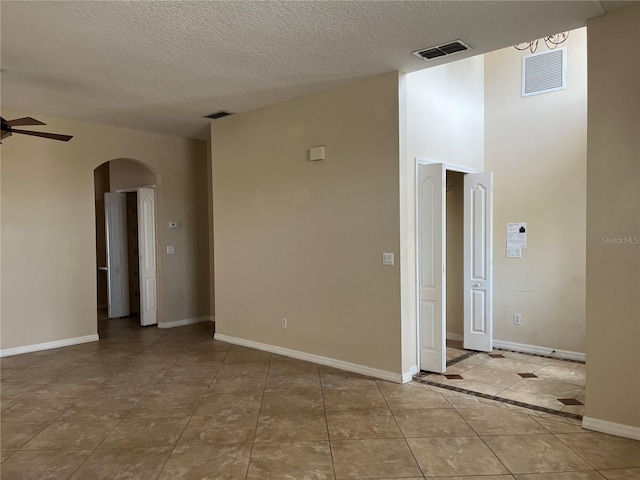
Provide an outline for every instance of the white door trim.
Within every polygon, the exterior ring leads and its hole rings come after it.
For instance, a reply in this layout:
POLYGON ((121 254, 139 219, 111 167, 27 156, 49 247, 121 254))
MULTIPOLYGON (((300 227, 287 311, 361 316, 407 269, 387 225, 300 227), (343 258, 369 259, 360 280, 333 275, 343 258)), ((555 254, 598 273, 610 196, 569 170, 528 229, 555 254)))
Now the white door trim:
POLYGON ((477 170, 473 168, 448 163, 437 160, 431 160, 418 157, 415 157, 416 171, 418 165, 424 165, 438 163, 443 163, 445 167, 445 170, 450 171, 454 171, 464 173, 477 173, 477 170))

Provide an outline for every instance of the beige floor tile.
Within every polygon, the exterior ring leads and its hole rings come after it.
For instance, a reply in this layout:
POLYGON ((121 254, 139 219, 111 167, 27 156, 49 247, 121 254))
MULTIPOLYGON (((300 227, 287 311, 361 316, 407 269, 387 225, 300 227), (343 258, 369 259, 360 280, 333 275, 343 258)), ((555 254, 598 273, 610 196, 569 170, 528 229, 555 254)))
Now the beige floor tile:
POLYGON ((63 397, 75 398, 79 399, 95 390, 103 382, 89 379, 89 381, 85 380, 77 380, 57 381, 51 382, 34 391, 31 395, 36 396, 63 397))
POLYGON ((500 397, 525 403, 560 411, 566 406, 557 399, 559 398, 568 398, 566 397, 556 397, 537 394, 536 392, 524 392, 515 388, 520 384, 516 384, 515 386, 505 390, 499 394, 500 397))
POLYGON ((516 478, 509 474, 505 475, 489 475, 475 476, 476 475, 469 476, 457 476, 449 477, 451 476, 443 477, 426 477, 430 480, 512 480, 516 478))
POLYGON ((306 373, 300 373, 285 375, 272 375, 270 370, 266 384, 266 390, 298 390, 302 389, 309 390, 321 390, 320 376, 316 373, 312 372, 306 373))
POLYGON ((152 480, 157 478, 172 450, 172 447, 157 447, 153 448, 129 448, 96 450, 70 479, 75 480, 111 480, 116 479, 123 480, 127 479, 134 480, 152 480))
POLYGON ((210 352, 187 352, 181 356, 176 365, 204 365, 211 368, 215 368, 219 369, 221 366, 228 353, 227 351, 212 351, 210 352))
POLYGON ((91 392, 84 398, 95 398, 102 399, 116 397, 124 397, 133 400, 141 400, 150 390, 156 382, 149 382, 139 383, 130 380, 119 384, 106 383, 91 392))
POLYGON ((49 422, 2 422, 0 425, 0 448, 3 450, 14 450, 18 449, 24 445, 49 425, 49 422))
POLYGON ((100 420, 98 421, 57 421, 52 423, 21 448, 24 450, 41 450, 78 449, 80 450, 96 448, 118 424, 118 420, 100 420))
POLYGON ((269 375, 291 375, 303 373, 313 373, 318 374, 319 368, 317 364, 312 363, 286 357, 282 357, 274 355, 272 358, 269 368, 269 375))
POLYGON ((177 442, 184 430, 190 418, 128 418, 123 420, 104 440, 98 448, 156 447, 174 446, 177 442))
POLYGON ((463 408, 457 409, 460 414, 469 424, 478 435, 498 435, 521 434, 544 434, 548 432, 538 423, 527 414, 501 408, 481 407, 479 408, 463 408))
POLYGON ((23 398, 7 409, 2 412, 1 417, 2 421, 54 421, 78 400, 74 398, 37 398, 32 397, 28 398, 23 398))
POLYGON ((636 480, 640 479, 640 468, 631 468, 627 469, 618 469, 600 470, 600 473, 608 480, 636 480))
POLYGON ((510 390, 544 396, 552 397, 557 399, 562 398, 573 398, 579 394, 584 389, 584 385, 581 386, 569 384, 562 381, 550 379, 531 378, 529 379, 523 379, 519 382, 511 387, 510 390))
POLYGON ((264 362, 269 363, 271 359, 272 354, 268 352, 257 350, 241 350, 231 349, 226 357, 224 361, 225 364, 234 363, 260 362, 264 362))
POLYGON ((578 456, 552 435, 511 435, 509 436, 482 436, 484 441, 495 454, 513 474, 563 472, 570 471, 591 470, 592 468, 578 456))
POLYGON ((448 379, 442 375, 433 375, 427 378, 428 380, 437 382, 442 384, 461 388, 475 392, 483 393, 489 395, 499 395, 506 387, 477 381, 469 379, 448 379))
POLYGON ((377 384, 373 378, 350 372, 335 369, 327 367, 320 367, 320 376, 323 389, 353 389, 376 388, 377 384))
POLYGON ((146 418, 161 417, 183 417, 192 415, 202 399, 202 395, 166 394, 148 394, 134 407, 128 415, 130 417, 146 418))
POLYGON ((366 389, 334 390, 325 390, 323 394, 324 398, 325 408, 327 412, 338 411, 365 411, 381 409, 388 409, 387 405, 383 397, 378 388, 370 388, 366 389))
POLYGON ((239 443, 252 443, 254 440, 258 418, 258 413, 248 414, 233 414, 225 413, 206 417, 192 416, 178 443, 180 445, 230 444, 239 443))
POLYGON ((251 445, 212 445, 190 446, 179 446, 175 448, 164 467, 159 477, 160 480, 233 480, 245 478, 251 453, 251 445))
POLYGON ((29 354, 22 354, 24 355, 19 355, 4 357, 0 359, 0 368, 4 369, 6 368, 23 369, 28 367, 43 359, 43 356, 37 356, 29 354))
POLYGON ((493 475, 510 473, 479 437, 447 437, 417 438, 407 439, 408 443, 425 476, 429 477, 436 476, 493 475))
POLYGON ((636 467, 640 467, 640 441, 623 438, 595 432, 583 432, 585 433, 567 434, 560 434, 556 435, 562 442, 588 462, 592 466, 597 469, 629 468, 636 467))
POLYGON ((534 420, 542 426, 549 432, 554 434, 559 433, 581 433, 585 431, 581 426, 567 421, 561 417, 554 415, 554 418, 542 417, 536 417, 534 420))
POLYGON ((203 396, 208 389, 213 378, 202 379, 194 378, 187 376, 180 380, 172 379, 164 379, 155 384, 149 392, 150 395, 172 395, 176 394, 197 395, 203 396))
POLYGON ((474 381, 486 384, 507 388, 522 380, 522 377, 511 371, 503 369, 493 369, 488 367, 486 363, 472 368, 464 372, 463 378, 466 380, 474 381))
POLYGON ((388 409, 382 410, 338 412, 327 412, 326 415, 331 440, 352 439, 395 438, 402 438, 402 433, 398 426, 396 421, 388 409))
POLYGON ((254 445, 248 471, 247 480, 277 480, 284 479, 317 480, 329 480, 334 478, 331 451, 328 442, 305 442, 301 443, 258 443, 254 445))
POLYGON ((269 367, 269 362, 256 362, 234 363, 223 363, 217 373, 217 378, 224 377, 236 377, 245 375, 254 376, 264 375, 266 377, 269 367))
POLYGON ((305 412, 303 413, 264 413, 260 415, 255 438, 255 442, 295 442, 318 441, 328 441, 327 421, 324 412, 305 412))
POLYGON ((575 472, 562 472, 534 474, 521 474, 515 476, 516 480, 603 480, 603 476, 594 470, 589 471, 575 472))
POLYGON ((492 369, 505 370, 517 373, 533 373, 542 367, 539 363, 531 362, 521 359, 511 358, 505 357, 507 358, 492 358, 482 364, 482 365, 492 369))
POLYGON ((322 392, 318 391, 294 390, 286 391, 265 391, 262 402, 262 412, 267 413, 274 413, 281 412, 285 413, 314 412, 321 412, 324 406, 323 401, 322 392))
POLYGON ((546 365, 536 370, 535 373, 540 379, 549 379, 568 383, 570 384, 584 387, 585 383, 585 365, 571 362, 564 362, 554 365, 546 365))
MULTIPOLYGON (((2 463, 10 457, 16 450, 6 450, 2 449, 4 450, 0 450, 0 464, 2 463)), ((0 476, 2 471, 0 466, 0 476)))
POLYGON ((214 391, 205 395, 194 414, 197 416, 214 416, 225 413, 228 414, 246 414, 257 413, 260 411, 262 400, 262 393, 245 393, 241 394, 231 393, 218 393, 214 391))
POLYGON ((86 397, 80 400, 65 412, 60 418, 60 420, 75 421, 85 421, 115 419, 120 419, 125 417, 136 405, 139 402, 138 398, 118 397, 108 397, 104 398, 95 396, 97 397, 86 397))
POLYGON ((73 473, 85 460, 90 454, 92 450, 51 450, 47 451, 17 451, 2 463, 1 470, 2 479, 21 480, 55 480, 68 479, 73 473))
POLYGON ((380 389, 389 407, 392 411, 399 410, 414 409, 437 408, 453 408, 441 393, 415 387, 403 386, 404 388, 398 389, 385 387, 380 389))
POLYGON ((405 437, 426 437, 449 436, 474 436, 475 432, 471 428, 455 409, 425 409, 423 410, 396 410, 393 414, 405 437))
POLYGON ((209 392, 224 393, 242 393, 249 392, 260 393, 264 390, 266 382, 266 378, 264 375, 256 376, 250 376, 246 376, 215 378, 209 386, 209 392))
POLYGON ((341 440, 332 442, 333 459, 337 479, 395 477, 414 477, 422 474, 404 439, 365 439, 363 440, 341 440))

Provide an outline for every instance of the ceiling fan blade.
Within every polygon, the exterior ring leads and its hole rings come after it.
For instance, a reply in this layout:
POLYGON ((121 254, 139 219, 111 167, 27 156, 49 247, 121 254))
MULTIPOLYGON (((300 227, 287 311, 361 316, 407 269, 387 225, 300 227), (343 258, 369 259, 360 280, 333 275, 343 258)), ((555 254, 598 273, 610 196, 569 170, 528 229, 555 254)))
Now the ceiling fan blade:
POLYGON ((68 141, 74 137, 67 135, 58 134, 43 132, 28 131, 22 130, 12 129, 11 132, 14 133, 22 134, 40 137, 57 140, 62 141, 68 141))
POLYGON ((39 125, 46 125, 46 124, 42 122, 31 117, 22 117, 24 118, 20 118, 4 122, 7 126, 11 127, 16 126, 39 125))

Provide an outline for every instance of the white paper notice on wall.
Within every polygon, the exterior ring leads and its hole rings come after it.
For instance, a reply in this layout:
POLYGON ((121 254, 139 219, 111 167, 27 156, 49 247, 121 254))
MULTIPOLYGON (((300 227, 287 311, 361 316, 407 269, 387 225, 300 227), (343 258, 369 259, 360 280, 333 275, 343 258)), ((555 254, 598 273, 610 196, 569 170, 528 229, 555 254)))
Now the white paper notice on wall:
POLYGON ((527 223, 507 223, 507 249, 514 248, 527 248, 527 223))

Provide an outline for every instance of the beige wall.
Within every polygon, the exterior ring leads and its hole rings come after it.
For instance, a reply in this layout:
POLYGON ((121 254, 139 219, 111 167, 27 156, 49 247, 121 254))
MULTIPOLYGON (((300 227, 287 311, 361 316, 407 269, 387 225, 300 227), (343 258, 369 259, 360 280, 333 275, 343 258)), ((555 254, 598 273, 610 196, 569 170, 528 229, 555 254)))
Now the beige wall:
POLYGON ((485 171, 494 171, 494 339, 584 353, 585 329, 585 241, 587 112, 586 29, 572 31, 567 42, 567 90, 521 98, 521 58, 525 53, 510 47, 485 55, 485 171), (522 250, 522 258, 505 258, 507 222, 528 222, 528 247, 522 250), (512 320, 514 312, 522 314, 522 326, 514 326, 512 320))
MULTIPOLYGON (((94 194, 94 169, 106 161, 119 158, 132 158, 147 165, 159 175, 157 204, 159 269, 159 321, 165 322, 209 315, 207 191, 205 142, 34 115, 48 124, 51 131, 75 135, 70 142, 64 143, 17 135, 6 140, 2 146, 1 183, 2 265, 1 348, 6 349, 96 334, 96 244, 94 194), (182 221, 181 230, 168 231, 168 220, 182 221), (164 255, 167 243, 177 245, 177 253, 172 256, 164 255)), ((2 112, 8 119, 25 115, 17 112, 2 112)))
POLYGON ((146 166, 129 159, 114 159, 109 162, 109 181, 111 189, 110 191, 114 192, 119 189, 155 185, 157 182, 156 174, 146 166))
POLYGON ((318 355, 398 374, 400 370, 400 315, 398 149, 398 73, 391 73, 336 89, 213 122, 212 127, 216 308, 216 331, 221 334, 318 355), (326 145, 326 161, 308 162, 309 147, 326 145), (396 266, 382 266, 382 252, 396 252, 396 266), (281 317, 288 317, 289 328, 281 329, 281 317))
POLYGON ((463 335, 464 317, 464 238, 463 221, 464 173, 448 171, 446 175, 446 268, 446 330, 447 334, 463 335))
POLYGON ((589 105, 587 189, 587 269, 586 298, 587 340, 586 417, 640 428, 640 288, 640 246, 635 240, 640 237, 640 113, 640 5, 635 4, 588 22, 589 59, 589 105))

